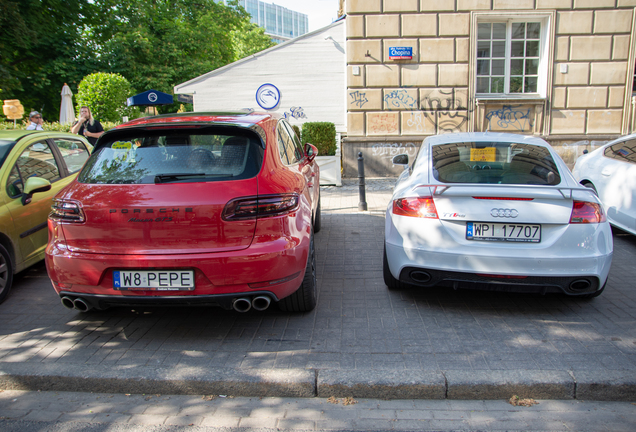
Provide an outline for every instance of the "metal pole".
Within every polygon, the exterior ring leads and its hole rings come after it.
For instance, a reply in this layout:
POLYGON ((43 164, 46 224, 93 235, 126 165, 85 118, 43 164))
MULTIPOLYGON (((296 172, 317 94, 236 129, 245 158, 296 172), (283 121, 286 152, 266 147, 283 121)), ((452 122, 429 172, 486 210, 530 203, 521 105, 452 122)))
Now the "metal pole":
POLYGON ((366 211, 367 209, 366 195, 365 186, 364 161, 361 151, 358 154, 358 171, 359 187, 359 191, 360 201, 358 205, 358 211, 366 211))

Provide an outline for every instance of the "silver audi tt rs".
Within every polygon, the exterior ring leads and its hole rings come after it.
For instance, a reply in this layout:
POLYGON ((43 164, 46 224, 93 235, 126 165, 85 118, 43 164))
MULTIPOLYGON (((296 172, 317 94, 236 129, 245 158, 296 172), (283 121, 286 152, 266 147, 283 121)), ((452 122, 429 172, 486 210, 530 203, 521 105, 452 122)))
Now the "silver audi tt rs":
POLYGON ((596 297, 604 290, 611 264, 613 248, 612 233, 600 202, 592 190, 581 185, 575 180, 565 164, 548 143, 539 138, 513 134, 487 133, 462 133, 433 136, 424 140, 415 161, 409 161, 407 155, 394 156, 393 163, 406 168, 398 180, 386 213, 384 268, 384 280, 389 289, 397 289, 405 285, 422 287, 445 286, 459 288, 542 293, 562 293, 575 296, 596 297))

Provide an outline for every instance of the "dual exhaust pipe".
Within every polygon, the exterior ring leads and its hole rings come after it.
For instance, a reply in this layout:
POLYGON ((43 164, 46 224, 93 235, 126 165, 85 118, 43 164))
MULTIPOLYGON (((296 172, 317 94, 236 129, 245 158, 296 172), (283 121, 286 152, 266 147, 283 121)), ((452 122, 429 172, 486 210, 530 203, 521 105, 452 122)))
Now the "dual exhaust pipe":
POLYGON ((271 299, 267 296, 257 296, 252 299, 245 297, 239 298, 235 300, 232 304, 233 309, 238 312, 244 313, 249 311, 252 308, 258 311, 264 311, 269 307, 271 303, 271 299))
POLYGON ((79 297, 74 299, 65 295, 61 300, 62 305, 69 309, 73 309, 77 310, 81 312, 87 312, 92 309, 91 305, 83 299, 79 297))

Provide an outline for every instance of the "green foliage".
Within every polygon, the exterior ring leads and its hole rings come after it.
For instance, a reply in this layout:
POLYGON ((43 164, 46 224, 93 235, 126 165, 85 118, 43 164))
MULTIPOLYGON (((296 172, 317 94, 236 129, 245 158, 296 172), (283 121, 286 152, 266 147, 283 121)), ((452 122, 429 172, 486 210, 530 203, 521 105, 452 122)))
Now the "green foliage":
POLYGON ((86 43, 82 43, 82 31, 95 17, 91 0, 0 0, 0 78, 3 99, 19 99, 27 112, 37 110, 43 113, 45 120, 58 120, 61 98, 60 93, 64 83, 68 83, 73 91, 83 76, 95 69, 96 62, 94 54, 86 43))
POLYGON ((299 139, 300 141, 301 137, 301 132, 300 128, 296 125, 292 125, 292 127, 299 139))
MULTIPOLYGON (((45 120, 58 120, 63 83, 67 83, 75 94, 80 82, 87 75, 102 71, 117 73, 129 80, 134 94, 151 89, 172 93, 173 86, 274 45, 261 29, 251 23, 245 10, 234 2, 229 6, 209 0, 0 0, 0 80, 3 99, 19 99, 27 112, 34 110, 42 112, 45 120)), ((177 103, 158 108, 160 113, 177 111, 181 105, 177 103)), ((75 97, 75 106, 80 105, 75 97)))
POLYGON ((318 150, 318 155, 323 156, 330 156, 335 155, 337 147, 336 140, 336 131, 334 123, 328 122, 307 122, 303 124, 302 131, 302 143, 310 143, 316 146, 318 150))
POLYGON ((89 106, 94 118, 100 121, 118 121, 124 116, 128 116, 132 118, 137 118, 139 111, 137 107, 126 107, 126 99, 134 94, 133 93, 130 83, 122 76, 118 74, 98 72, 87 76, 80 82, 76 99, 76 108, 78 115, 81 106, 89 106))
MULTIPOLYGON (((13 121, 0 121, 0 130, 10 130, 14 129, 19 130, 25 130, 29 123, 29 120, 24 120, 20 121, 16 121, 15 129, 13 121)), ((70 124, 61 124, 58 122, 44 122, 43 127, 44 131, 51 131, 70 132, 71 126, 70 124)), ((101 123, 105 131, 107 131, 121 124, 120 122, 112 122, 106 121, 101 123)))

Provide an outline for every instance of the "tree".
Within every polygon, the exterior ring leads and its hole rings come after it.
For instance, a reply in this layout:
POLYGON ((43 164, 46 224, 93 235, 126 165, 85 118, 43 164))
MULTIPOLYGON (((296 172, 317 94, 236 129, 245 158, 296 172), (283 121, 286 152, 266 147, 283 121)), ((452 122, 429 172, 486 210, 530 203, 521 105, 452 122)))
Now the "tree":
POLYGON ((97 0, 96 4, 102 9, 104 16, 109 16, 109 23, 101 28, 103 43, 103 55, 111 71, 119 73, 128 78, 134 89, 139 92, 151 89, 171 93, 174 85, 188 80, 273 45, 262 29, 249 21, 249 15, 241 7, 229 7, 211 0, 155 0, 151 2, 139 0, 117 2, 113 0, 97 0))
POLYGON ((128 80, 119 74, 105 73, 99 73, 89 74, 80 82, 76 96, 78 113, 81 106, 89 106, 94 117, 101 121, 120 121, 124 115, 134 117, 137 111, 127 107, 126 102, 127 98, 133 94, 132 88, 128 80))
POLYGON ((85 26, 89 25, 92 5, 88 0, 0 0, 0 81, 2 85, 2 99, 19 99, 27 111, 34 109, 41 111, 50 120, 58 118, 60 103, 60 92, 65 81, 74 88, 86 73, 93 70, 95 63, 87 53, 88 49, 82 43, 82 36, 85 26))

